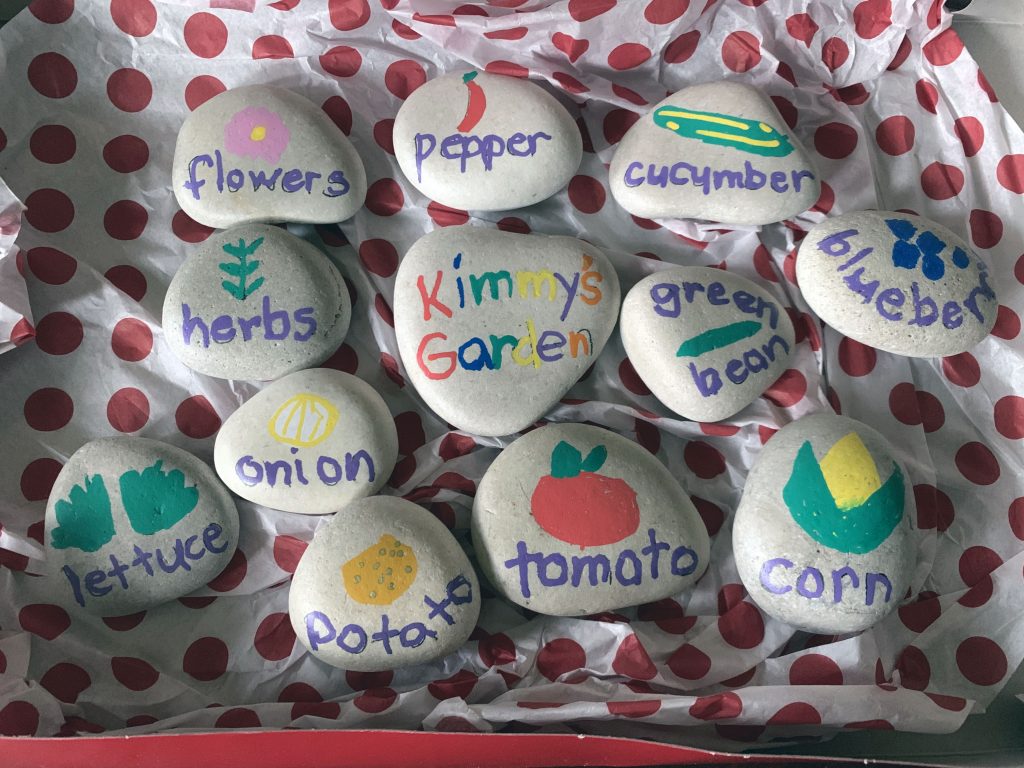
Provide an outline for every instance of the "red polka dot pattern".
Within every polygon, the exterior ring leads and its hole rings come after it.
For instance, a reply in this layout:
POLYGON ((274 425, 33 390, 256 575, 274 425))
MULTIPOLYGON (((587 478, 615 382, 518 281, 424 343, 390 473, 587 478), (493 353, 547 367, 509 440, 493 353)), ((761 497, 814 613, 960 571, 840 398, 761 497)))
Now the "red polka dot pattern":
POLYGON ((145 37, 152 33, 156 26, 157 20, 157 11, 150 0, 112 0, 110 4, 111 17, 118 28, 124 33, 138 38, 145 37))
POLYGON ((222 421, 209 401, 205 396, 199 395, 184 399, 178 406, 175 412, 175 421, 180 433, 195 439, 205 439, 215 434, 220 427, 222 421))
POLYGON ((199 12, 189 17, 184 26, 183 32, 185 44, 192 53, 201 58, 213 58, 219 55, 227 45, 228 37, 228 29, 224 22, 216 16, 207 12, 199 12))
POLYGON ((107 94, 110 101, 114 106, 123 111, 132 113, 141 111, 146 108, 151 100, 153 92, 151 81, 142 71, 125 67, 114 72, 107 81, 107 94))
POLYGON ((50 387, 46 387, 35 391, 25 400, 23 411, 26 423, 33 429, 45 432, 55 431, 63 427, 70 421, 74 411, 74 406, 71 397, 62 389, 50 387))
POLYGON ((136 432, 144 427, 149 420, 150 412, 150 403, 145 393, 135 387, 126 387, 115 392, 107 402, 107 419, 111 426, 119 432, 128 433, 136 432))
POLYGON ((574 678, 569 673, 585 668, 587 659, 585 651, 576 641, 566 638, 560 638, 548 642, 539 651, 537 655, 537 668, 544 677, 551 681, 555 681, 567 676, 561 681, 566 682, 574 682, 574 678))
POLYGON ((191 677, 199 681, 208 682, 215 680, 226 672, 229 658, 229 651, 227 646, 221 639, 210 637, 203 637, 193 642, 185 652, 182 663, 182 670, 191 677))
POLYGON ((40 349, 50 355, 66 355, 76 350, 82 342, 84 334, 82 323, 77 317, 65 312, 53 312, 40 319, 36 326, 36 344, 40 349))
POLYGON ((721 53, 723 62, 727 68, 737 73, 744 73, 756 67, 761 60, 760 40, 751 33, 743 31, 729 33, 722 45, 721 53))
POLYGON ((61 99, 70 96, 78 86, 78 73, 71 61, 61 54, 54 52, 45 52, 37 55, 28 65, 27 76, 30 84, 40 95, 54 99, 61 99))

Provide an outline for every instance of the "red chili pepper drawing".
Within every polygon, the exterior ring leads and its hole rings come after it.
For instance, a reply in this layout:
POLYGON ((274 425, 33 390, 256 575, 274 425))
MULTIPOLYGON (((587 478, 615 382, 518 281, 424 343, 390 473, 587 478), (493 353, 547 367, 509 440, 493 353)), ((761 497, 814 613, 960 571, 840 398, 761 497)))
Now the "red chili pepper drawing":
POLYGON ((463 80, 467 87, 469 95, 466 111, 464 117, 457 127, 458 132, 467 132, 473 129, 483 116, 486 109, 486 96, 481 87, 473 81, 479 72, 473 71, 463 75, 463 80))

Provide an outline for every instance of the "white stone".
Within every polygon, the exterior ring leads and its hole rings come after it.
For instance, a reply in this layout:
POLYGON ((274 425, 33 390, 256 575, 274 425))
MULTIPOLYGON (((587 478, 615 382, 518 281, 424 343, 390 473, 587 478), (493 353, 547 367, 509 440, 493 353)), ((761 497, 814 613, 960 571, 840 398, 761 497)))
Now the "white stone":
POLYGON ((826 219, 807 234, 797 254, 796 276, 804 298, 821 319, 841 333, 867 345, 908 357, 931 357, 956 355, 971 348, 986 337, 996 321, 999 304, 987 265, 960 237, 937 223, 916 215, 882 211, 860 211, 826 219))
POLYGON ((522 430, 544 415, 593 364, 613 330, 619 306, 619 281, 612 265, 596 247, 573 238, 515 234, 465 226, 439 229, 418 240, 402 260, 395 282, 395 325, 399 349, 408 377, 427 404, 443 419, 462 430, 482 435, 506 435, 522 430))
POLYGON ((810 208, 820 196, 820 179, 807 154, 767 96, 749 86, 729 81, 690 86, 668 97, 631 127, 618 145, 609 170, 611 192, 619 204, 633 215, 649 218, 690 218, 737 225, 762 225, 790 218, 810 208))
POLYGON ((637 283, 624 298, 619 329, 627 355, 641 379, 661 402, 683 417, 711 423, 734 415, 762 394, 785 370, 795 344, 794 328, 787 313, 772 296, 747 279, 719 269, 703 267, 682 267, 656 272, 637 283))
POLYGON ((172 186, 179 206, 197 222, 218 229, 249 222, 279 222, 334 223, 350 218, 363 204, 367 190, 364 166, 352 143, 321 109, 304 97, 278 87, 258 85, 226 90, 197 107, 186 119, 178 134, 172 169, 172 186))
POLYGON ((168 346, 189 368, 211 376, 232 379, 268 380, 324 362, 339 347, 347 332, 351 315, 350 295, 338 270, 316 247, 278 227, 254 223, 214 233, 186 259, 170 283, 163 307, 163 328, 168 346))
POLYGON ((224 483, 239 496, 272 509, 308 514, 333 513, 350 502, 378 492, 393 471, 399 443, 393 418, 383 398, 369 385, 355 376, 329 369, 312 369, 288 375, 256 394, 226 420, 217 435, 213 464, 224 483))
POLYGON ((480 609, 479 583, 467 557, 448 529, 427 510, 400 498, 381 496, 356 501, 341 511, 317 533, 296 568, 289 595, 289 615, 297 638, 317 659, 344 670, 381 671, 430 662, 454 652, 466 641, 476 624, 480 609))
POLYGON ((426 82, 405 101, 397 114, 393 132, 395 155, 404 174, 417 189, 431 199, 454 208, 474 210, 499 210, 520 208, 545 200, 563 188, 577 171, 582 158, 582 139, 578 128, 566 109, 551 94, 525 79, 476 71, 450 73, 426 82))
POLYGON ((903 466, 894 458, 891 446, 876 430, 849 418, 818 413, 793 422, 774 435, 759 454, 749 474, 733 525, 733 548, 739 575, 750 596, 765 612, 797 628, 821 634, 840 634, 860 631, 877 623, 904 599, 916 560, 910 525, 915 509, 911 480, 903 466))
POLYGON ((504 598, 544 615, 572 616, 592 614, 654 601, 683 592, 703 574, 709 562, 709 534, 691 501, 667 468, 641 446, 609 430, 581 424, 550 424, 520 437, 501 453, 482 478, 475 499, 472 520, 473 543, 481 570, 504 598))
POLYGON ((45 541, 48 578, 56 601, 98 616, 119 616, 145 610, 197 590, 218 575, 229 563, 238 544, 239 517, 231 497, 210 468, 199 459, 173 445, 138 437, 120 437, 92 440, 73 454, 61 470, 51 490, 45 517, 45 541))

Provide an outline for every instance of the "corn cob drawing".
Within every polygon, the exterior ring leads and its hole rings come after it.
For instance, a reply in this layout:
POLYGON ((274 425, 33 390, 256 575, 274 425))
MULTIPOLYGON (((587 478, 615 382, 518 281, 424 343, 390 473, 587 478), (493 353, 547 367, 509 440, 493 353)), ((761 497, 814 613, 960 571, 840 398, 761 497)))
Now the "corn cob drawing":
POLYGON ((764 122, 754 121, 723 114, 690 110, 673 106, 666 106, 656 110, 653 115, 654 122, 658 126, 674 132, 680 136, 699 140, 705 143, 727 146, 756 155, 780 157, 790 154, 793 150, 787 136, 764 122))
POLYGON ((418 567, 412 547, 399 541, 391 534, 384 534, 377 542, 345 563, 341 569, 345 587, 350 597, 363 604, 390 605, 409 589, 415 581, 418 567))

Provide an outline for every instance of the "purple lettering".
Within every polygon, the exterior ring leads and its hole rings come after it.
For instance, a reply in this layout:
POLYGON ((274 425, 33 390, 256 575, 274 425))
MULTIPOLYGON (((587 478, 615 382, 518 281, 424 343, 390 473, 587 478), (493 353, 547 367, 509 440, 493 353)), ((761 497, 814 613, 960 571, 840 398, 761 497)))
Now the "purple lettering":
POLYGON ((815 599, 821 596, 824 591, 824 579, 821 572, 817 569, 811 566, 806 566, 798 578, 796 587, 798 594, 809 599, 815 599), (807 588, 807 582, 812 579, 816 584, 816 590, 813 592, 807 588))
POLYGON ((263 472, 262 465, 254 460, 252 455, 245 455, 238 460, 235 466, 236 475, 242 483, 250 487, 259 484, 263 479, 263 472))
POLYGON ((200 317, 192 317, 191 310, 188 304, 182 303, 182 327, 183 341, 186 346, 190 345, 193 331, 199 329, 203 347, 209 347, 210 339, 210 334, 209 329, 200 317))
POLYGON ((792 590, 792 586, 788 585, 778 586, 774 585, 771 581, 772 572, 779 567, 789 571, 793 566, 793 562, 785 558, 773 558, 765 562, 762 567, 760 573, 760 581, 762 586, 768 591, 774 594, 784 594, 792 590))
POLYGON ((693 363, 689 363, 688 366, 691 376, 701 396, 706 398, 717 395, 722 386, 722 382, 721 377, 717 370, 711 367, 701 370, 693 363))

